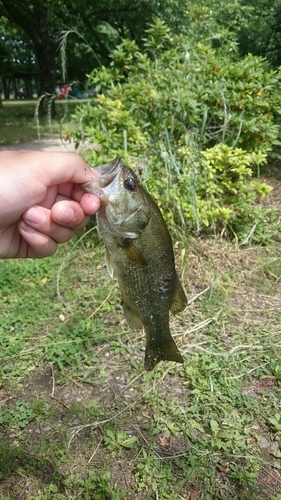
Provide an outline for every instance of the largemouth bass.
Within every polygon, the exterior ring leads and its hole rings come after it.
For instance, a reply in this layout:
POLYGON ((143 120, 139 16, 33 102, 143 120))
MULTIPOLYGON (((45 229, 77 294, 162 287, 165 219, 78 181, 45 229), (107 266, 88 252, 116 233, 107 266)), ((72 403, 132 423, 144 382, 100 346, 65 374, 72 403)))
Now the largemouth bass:
POLYGON ((130 327, 135 328, 144 328, 146 335, 145 370, 152 370, 160 360, 183 362, 182 357, 170 333, 169 324, 169 311, 176 313, 182 311, 186 305, 186 298, 175 269, 174 256, 171 238, 158 206, 149 193, 144 189, 135 173, 118 158, 97 168, 101 175, 92 181, 83 184, 84 190, 99 197, 102 203, 98 215, 99 223, 106 249, 106 258, 108 270, 111 276, 115 273, 119 284, 125 317, 130 327))

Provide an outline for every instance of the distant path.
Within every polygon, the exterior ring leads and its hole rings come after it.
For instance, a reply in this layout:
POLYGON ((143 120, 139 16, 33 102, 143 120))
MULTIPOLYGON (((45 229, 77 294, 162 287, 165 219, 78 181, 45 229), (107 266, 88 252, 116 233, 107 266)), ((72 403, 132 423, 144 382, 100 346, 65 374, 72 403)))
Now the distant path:
POLYGON ((23 150, 28 151, 26 150, 41 151, 65 151, 63 152, 71 151, 75 151, 74 143, 70 143, 62 141, 59 137, 49 137, 48 138, 44 138, 40 140, 34 140, 8 145, 0 146, 0 150, 17 150, 15 151, 23 150))

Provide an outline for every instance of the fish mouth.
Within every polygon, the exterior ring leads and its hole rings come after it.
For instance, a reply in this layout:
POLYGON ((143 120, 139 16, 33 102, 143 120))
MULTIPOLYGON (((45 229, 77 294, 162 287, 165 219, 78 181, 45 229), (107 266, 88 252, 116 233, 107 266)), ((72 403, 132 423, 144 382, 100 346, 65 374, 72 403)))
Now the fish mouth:
POLYGON ((114 160, 98 167, 97 166, 97 171, 102 175, 98 178, 99 182, 100 187, 106 187, 110 184, 112 183, 119 173, 121 169, 122 163, 121 159, 118 155, 114 160))
POLYGON ((118 155, 115 159, 103 165, 97 167, 96 169, 101 175, 95 179, 91 181, 87 182, 82 185, 85 190, 86 191, 96 196, 102 200, 108 200, 108 191, 105 189, 112 184, 117 177, 122 167, 122 163, 121 159, 118 155))
POLYGON ((121 158, 118 155, 116 158, 109 162, 103 165, 97 167, 97 171, 103 176, 111 176, 111 177, 116 175, 116 170, 119 166, 118 172, 120 169, 121 158))

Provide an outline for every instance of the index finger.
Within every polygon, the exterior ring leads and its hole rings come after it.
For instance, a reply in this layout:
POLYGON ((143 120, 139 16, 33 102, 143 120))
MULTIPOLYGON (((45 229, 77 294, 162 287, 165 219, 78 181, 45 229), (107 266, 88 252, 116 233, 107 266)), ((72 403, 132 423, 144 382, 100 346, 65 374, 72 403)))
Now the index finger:
MULTIPOLYGON (((89 166, 78 154, 71 152, 51 152, 52 157, 49 161, 46 170, 44 169, 42 173, 47 177, 46 181, 47 185, 62 184, 70 182, 71 183, 81 184, 90 180, 91 180, 100 175, 99 172, 89 166)), ((44 168, 44 162, 42 166, 44 168)))
POLYGON ((32 151, 11 151, 7 152, 1 152, 1 158, 3 166, 9 170, 12 166, 15 176, 29 184, 30 178, 37 181, 45 186, 49 186, 61 184, 69 182, 76 183, 81 183, 89 181, 99 175, 97 171, 91 168, 77 153, 71 152, 54 152, 32 151), (28 164, 28 169, 25 168, 28 164))

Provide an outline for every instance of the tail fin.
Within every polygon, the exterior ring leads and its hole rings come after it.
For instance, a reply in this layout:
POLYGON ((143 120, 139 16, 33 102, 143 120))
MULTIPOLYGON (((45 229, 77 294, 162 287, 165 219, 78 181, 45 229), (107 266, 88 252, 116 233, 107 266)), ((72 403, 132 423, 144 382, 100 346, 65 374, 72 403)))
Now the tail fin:
POLYGON ((183 359, 172 337, 167 343, 160 345, 154 341, 147 342, 145 356, 145 362, 144 366, 147 371, 151 371, 161 360, 172 361, 183 363, 183 359))

